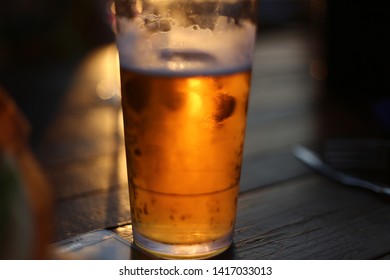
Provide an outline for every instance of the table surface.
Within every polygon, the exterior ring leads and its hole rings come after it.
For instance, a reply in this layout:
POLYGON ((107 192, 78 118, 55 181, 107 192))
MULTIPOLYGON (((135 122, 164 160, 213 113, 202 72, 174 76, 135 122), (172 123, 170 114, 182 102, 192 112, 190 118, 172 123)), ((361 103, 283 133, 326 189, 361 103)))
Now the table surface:
MULTIPOLYGON (((364 190, 340 184, 315 172, 296 159, 291 152, 294 145, 308 143, 322 139, 324 127, 328 124, 326 116, 331 115, 338 120, 333 123, 335 130, 342 130, 346 127, 352 131, 365 131, 369 126, 362 120, 350 122, 346 111, 335 106, 330 108, 318 106, 321 94, 321 83, 311 77, 310 66, 313 59, 312 45, 306 33, 296 29, 289 29, 260 34, 255 53, 252 84, 236 227, 233 246, 226 252, 215 258, 240 259, 390 259, 390 198, 364 190)), ((97 229, 108 228, 132 242, 132 238, 119 91, 119 79, 116 48, 111 44, 93 51, 82 62, 73 75, 57 111, 34 148, 40 162, 54 187, 56 199, 56 229, 54 241, 62 240, 97 229)), ((132 258, 147 258, 141 254, 134 254, 132 258)))

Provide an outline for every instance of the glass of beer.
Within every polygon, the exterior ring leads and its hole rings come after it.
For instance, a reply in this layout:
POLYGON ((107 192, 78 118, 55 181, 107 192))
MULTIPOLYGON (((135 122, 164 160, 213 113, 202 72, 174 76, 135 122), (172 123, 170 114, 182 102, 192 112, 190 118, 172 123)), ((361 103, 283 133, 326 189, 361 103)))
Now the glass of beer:
POLYGON ((257 0, 115 0, 116 13, 117 45, 119 53, 126 152, 134 244, 148 253, 164 258, 183 259, 195 259, 211 257, 227 249, 232 243, 237 204, 251 75, 252 56, 255 45, 257 0))

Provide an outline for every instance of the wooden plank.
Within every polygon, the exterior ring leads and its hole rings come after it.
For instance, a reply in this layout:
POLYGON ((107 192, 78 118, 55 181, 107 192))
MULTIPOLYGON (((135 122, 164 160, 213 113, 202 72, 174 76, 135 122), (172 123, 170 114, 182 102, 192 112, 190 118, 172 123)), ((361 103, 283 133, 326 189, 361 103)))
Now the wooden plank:
POLYGON ((314 120, 307 116, 303 115, 301 116, 280 119, 270 122, 263 123, 253 127, 252 129, 247 131, 244 148, 244 156, 257 155, 264 153, 269 153, 273 151, 287 150, 292 148, 294 144, 307 142, 315 137, 315 129, 314 120))
POLYGON ((117 188, 108 191, 85 194, 87 195, 55 203, 56 205, 56 209, 55 234, 52 241, 57 241, 72 237, 89 231, 115 226, 130 221, 130 215, 129 198, 127 186, 118 186, 117 188))
POLYGON ((54 186, 55 196, 57 201, 62 201, 68 199, 72 199, 90 193, 107 191, 119 185, 127 185, 127 173, 124 149, 123 147, 116 152, 98 155, 71 161, 64 162, 60 164, 54 164, 50 166, 45 166, 48 177, 54 186))
POLYGON ((311 170, 299 161, 291 154, 290 150, 262 154, 259 156, 254 156, 248 155, 244 157, 240 185, 240 192, 248 191, 253 189, 270 185, 301 176, 312 172, 311 170))
POLYGON ((387 235, 390 230, 390 206, 388 198, 384 198, 370 192, 341 185, 318 175, 311 175, 295 180, 291 180, 268 188, 258 189, 241 195, 239 201, 235 240, 235 258, 242 259, 373 259, 390 251, 390 240, 387 235))

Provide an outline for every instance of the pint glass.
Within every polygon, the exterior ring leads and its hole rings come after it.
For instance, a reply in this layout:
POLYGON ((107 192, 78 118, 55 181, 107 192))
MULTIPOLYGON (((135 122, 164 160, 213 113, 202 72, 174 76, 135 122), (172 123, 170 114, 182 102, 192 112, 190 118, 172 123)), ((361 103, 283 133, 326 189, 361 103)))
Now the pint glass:
POLYGON ((117 47, 119 52, 126 152, 134 244, 148 252, 164 258, 206 258, 222 252, 229 247, 232 241, 236 213, 251 73, 252 55, 255 41, 256 25, 256 0, 116 0, 117 47))

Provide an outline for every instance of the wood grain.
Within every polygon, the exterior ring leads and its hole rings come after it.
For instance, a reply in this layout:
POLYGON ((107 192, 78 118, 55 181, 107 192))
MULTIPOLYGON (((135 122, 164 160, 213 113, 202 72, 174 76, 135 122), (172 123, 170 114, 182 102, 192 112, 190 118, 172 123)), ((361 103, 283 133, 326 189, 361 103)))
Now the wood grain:
POLYGON ((258 189, 241 195, 239 201, 235 240, 235 257, 239 259, 373 259, 390 252, 390 241, 388 234, 390 227, 390 200, 367 191, 343 186, 319 175, 308 175, 300 178, 275 185, 269 188, 258 189))

